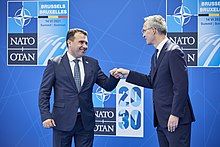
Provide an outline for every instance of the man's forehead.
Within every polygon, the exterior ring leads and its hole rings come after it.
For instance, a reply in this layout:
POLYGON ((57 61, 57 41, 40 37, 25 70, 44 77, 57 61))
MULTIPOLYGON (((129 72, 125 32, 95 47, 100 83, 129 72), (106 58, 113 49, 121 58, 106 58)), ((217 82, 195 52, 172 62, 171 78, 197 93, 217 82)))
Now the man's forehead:
POLYGON ((87 40, 87 36, 82 33, 78 32, 75 34, 75 38, 82 39, 83 39, 87 40))
POLYGON ((86 35, 80 32, 76 32, 75 35, 75 37, 88 37, 86 35))

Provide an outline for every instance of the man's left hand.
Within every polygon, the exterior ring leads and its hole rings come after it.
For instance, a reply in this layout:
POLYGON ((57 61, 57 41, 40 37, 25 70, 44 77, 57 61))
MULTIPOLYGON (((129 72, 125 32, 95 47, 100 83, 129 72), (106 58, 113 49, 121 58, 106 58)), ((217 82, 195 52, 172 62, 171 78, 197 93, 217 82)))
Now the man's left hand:
POLYGON ((168 127, 168 131, 170 132, 174 132, 175 130, 178 126, 179 121, 179 117, 172 115, 170 115, 167 126, 168 127))

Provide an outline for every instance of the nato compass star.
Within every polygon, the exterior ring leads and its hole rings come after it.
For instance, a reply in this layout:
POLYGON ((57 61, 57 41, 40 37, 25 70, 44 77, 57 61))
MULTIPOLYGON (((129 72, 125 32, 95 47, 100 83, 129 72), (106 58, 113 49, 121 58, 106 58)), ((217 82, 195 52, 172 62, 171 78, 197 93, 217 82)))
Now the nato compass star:
POLYGON ((98 100, 102 102, 102 106, 104 109, 104 102, 108 100, 110 98, 111 92, 108 92, 103 89, 104 88, 98 87, 96 90, 95 96, 96 95, 98 99, 98 100))
POLYGON ((17 24, 22 27, 23 30, 24 26, 27 26, 30 22, 32 17, 29 11, 22 6, 22 8, 17 10, 14 17, 13 17, 15 20, 16 24, 17 24))
POLYGON ((181 5, 182 6, 177 7, 174 12, 174 16, 173 14, 175 22, 183 27, 185 25, 190 21, 192 15, 189 9, 185 6, 181 5))

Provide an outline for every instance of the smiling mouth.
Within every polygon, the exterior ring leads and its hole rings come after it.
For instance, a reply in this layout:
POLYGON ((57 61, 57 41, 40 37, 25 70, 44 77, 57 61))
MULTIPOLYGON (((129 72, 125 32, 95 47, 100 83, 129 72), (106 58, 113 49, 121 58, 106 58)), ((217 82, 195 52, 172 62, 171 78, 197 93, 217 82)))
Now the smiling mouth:
POLYGON ((88 49, 86 48, 81 47, 81 48, 78 49, 81 50, 86 51, 88 49))

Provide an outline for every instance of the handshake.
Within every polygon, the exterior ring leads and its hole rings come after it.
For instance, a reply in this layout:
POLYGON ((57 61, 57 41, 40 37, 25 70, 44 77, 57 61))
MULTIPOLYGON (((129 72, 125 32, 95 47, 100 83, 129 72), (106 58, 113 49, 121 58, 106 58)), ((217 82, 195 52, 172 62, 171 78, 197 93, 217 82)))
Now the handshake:
POLYGON ((111 70, 110 69, 110 74, 117 79, 122 78, 127 78, 128 75, 130 71, 126 69, 120 68, 115 68, 111 70))

